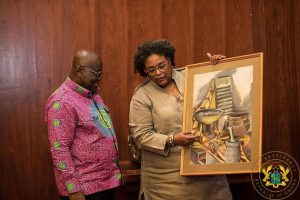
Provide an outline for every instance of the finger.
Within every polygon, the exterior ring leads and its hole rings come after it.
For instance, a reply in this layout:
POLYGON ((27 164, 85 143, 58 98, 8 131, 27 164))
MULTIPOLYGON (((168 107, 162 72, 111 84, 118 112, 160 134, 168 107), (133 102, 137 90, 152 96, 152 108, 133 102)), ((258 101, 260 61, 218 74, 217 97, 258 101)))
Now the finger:
POLYGON ((207 55, 208 57, 211 62, 215 59, 213 54, 212 56, 210 53, 207 53, 207 55))
POLYGON ((193 139, 192 140, 196 138, 197 136, 196 137, 195 133, 189 132, 186 134, 184 134, 184 137, 189 140, 189 139, 193 139))
POLYGON ((227 57, 224 55, 220 54, 219 60, 220 59, 225 59, 227 57))
POLYGON ((192 140, 190 141, 189 142, 190 145, 194 144, 195 140, 192 140))
POLYGON ((194 142, 196 140, 197 136, 193 135, 187 135, 186 138, 189 142, 194 142))
POLYGON ((200 142, 200 136, 197 136, 195 139, 195 141, 200 142))
POLYGON ((193 133, 189 131, 184 131, 183 134, 186 135, 193 135, 193 133))
POLYGON ((212 56, 210 53, 209 53, 205 54, 209 57, 210 60, 212 56))
POLYGON ((227 57, 221 54, 217 54, 219 55, 215 58, 218 60, 220 60, 225 58, 227 57))

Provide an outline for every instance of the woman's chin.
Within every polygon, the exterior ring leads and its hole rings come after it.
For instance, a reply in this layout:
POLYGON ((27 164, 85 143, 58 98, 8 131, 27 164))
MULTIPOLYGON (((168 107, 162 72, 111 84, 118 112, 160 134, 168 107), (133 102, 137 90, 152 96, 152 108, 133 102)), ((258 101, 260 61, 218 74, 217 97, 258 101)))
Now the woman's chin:
POLYGON ((167 79, 163 79, 165 80, 158 80, 157 79, 156 84, 163 88, 167 86, 169 84, 169 80, 167 79))

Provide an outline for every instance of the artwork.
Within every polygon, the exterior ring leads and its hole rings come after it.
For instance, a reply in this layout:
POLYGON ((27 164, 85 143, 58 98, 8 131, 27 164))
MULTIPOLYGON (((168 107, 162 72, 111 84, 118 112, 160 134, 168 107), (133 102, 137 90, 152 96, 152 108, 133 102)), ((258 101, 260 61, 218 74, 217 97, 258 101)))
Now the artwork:
POLYGON ((209 62, 190 65, 186 66, 185 83, 185 95, 183 125, 183 130, 192 130, 198 137, 197 142, 190 146, 182 149, 181 155, 181 167, 180 171, 181 175, 224 174, 259 172, 259 166, 257 163, 261 155, 262 121, 262 71, 263 53, 248 55, 221 60, 220 63, 214 66, 209 62))

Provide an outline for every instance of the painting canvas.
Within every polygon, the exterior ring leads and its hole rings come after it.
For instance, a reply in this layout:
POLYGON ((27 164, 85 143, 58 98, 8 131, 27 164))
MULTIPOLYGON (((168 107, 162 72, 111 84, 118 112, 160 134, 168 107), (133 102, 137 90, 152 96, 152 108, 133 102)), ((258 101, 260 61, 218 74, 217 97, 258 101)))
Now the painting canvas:
POLYGON ((197 141, 192 145, 188 147, 182 148, 181 157, 181 167, 180 171, 181 175, 228 174, 258 172, 260 167, 257 163, 261 155, 262 131, 262 101, 263 53, 257 53, 221 60, 218 65, 213 65, 209 62, 194 64, 186 66, 185 77, 185 95, 183 121, 183 130, 192 130, 197 136, 197 141))

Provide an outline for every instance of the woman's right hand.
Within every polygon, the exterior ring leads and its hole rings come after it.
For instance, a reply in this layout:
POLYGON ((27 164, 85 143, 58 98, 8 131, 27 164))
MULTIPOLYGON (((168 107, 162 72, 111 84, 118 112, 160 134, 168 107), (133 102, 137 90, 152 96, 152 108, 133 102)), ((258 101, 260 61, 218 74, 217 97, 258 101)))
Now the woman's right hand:
POLYGON ((189 131, 184 131, 174 134, 174 141, 175 145, 180 146, 188 146, 192 144, 197 140, 198 136, 196 136, 193 132, 189 131))

